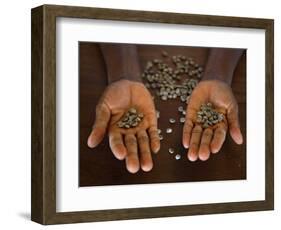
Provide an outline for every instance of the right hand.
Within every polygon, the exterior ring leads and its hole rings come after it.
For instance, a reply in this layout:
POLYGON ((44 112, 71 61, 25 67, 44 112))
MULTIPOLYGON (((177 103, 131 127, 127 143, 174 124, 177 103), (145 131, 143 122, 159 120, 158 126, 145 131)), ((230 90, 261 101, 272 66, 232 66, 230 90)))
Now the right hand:
POLYGON ((150 171, 153 167, 151 152, 157 153, 160 148, 160 141, 157 129, 157 121, 156 112, 152 98, 149 92, 142 83, 128 80, 120 80, 109 85, 101 97, 96 107, 96 119, 91 133, 88 138, 88 146, 92 148, 96 147, 103 139, 107 131, 108 131, 110 147, 115 157, 120 160, 125 159, 127 170, 132 173, 136 173, 140 168, 144 171, 150 171), (137 127, 126 129, 118 127, 117 123, 122 117, 131 107, 136 108, 138 112, 144 113, 144 117, 137 127))

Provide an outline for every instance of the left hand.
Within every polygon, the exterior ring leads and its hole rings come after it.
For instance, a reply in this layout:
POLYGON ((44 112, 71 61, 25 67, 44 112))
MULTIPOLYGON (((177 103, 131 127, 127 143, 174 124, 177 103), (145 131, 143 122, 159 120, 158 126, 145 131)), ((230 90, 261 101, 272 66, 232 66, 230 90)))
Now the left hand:
POLYGON ((232 91, 231 87, 222 81, 218 80, 204 80, 206 81, 201 81, 193 91, 188 104, 186 114, 186 121, 183 130, 183 139, 182 141, 185 148, 189 148, 187 156, 190 161, 196 161, 198 158, 203 161, 207 160, 210 156, 210 153, 217 153, 221 148, 225 140, 227 131, 229 127, 231 138, 238 144, 243 144, 243 139, 240 128, 238 113, 238 105, 232 91), (217 111, 225 115, 225 119, 221 122, 209 128, 203 129, 201 125, 196 122, 197 116, 197 111, 199 111, 201 104, 211 102, 217 111))

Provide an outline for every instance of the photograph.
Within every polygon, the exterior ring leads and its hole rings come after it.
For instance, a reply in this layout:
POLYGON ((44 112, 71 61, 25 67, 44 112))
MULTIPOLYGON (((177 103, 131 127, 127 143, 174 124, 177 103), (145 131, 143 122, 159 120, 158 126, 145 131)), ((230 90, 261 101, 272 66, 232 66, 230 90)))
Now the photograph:
POLYGON ((59 5, 42 5, 32 9, 31 14, 31 78, 32 126, 31 177, 31 220, 43 225, 199 215, 274 210, 274 19, 233 16, 135 10, 59 5))
POLYGON ((79 187, 96 186, 142 184, 229 180, 246 180, 246 58, 247 50, 228 47, 201 47, 147 44, 108 43, 79 41, 79 183, 79 187))

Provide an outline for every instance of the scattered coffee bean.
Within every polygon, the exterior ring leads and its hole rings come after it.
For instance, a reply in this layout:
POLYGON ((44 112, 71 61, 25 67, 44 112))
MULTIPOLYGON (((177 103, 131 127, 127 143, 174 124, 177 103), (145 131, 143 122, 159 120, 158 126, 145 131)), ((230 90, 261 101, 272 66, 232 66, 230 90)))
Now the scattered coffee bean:
POLYGON ((172 148, 169 148, 168 150, 170 154, 172 154, 176 151, 172 148))
POLYGON ((185 109, 181 106, 179 106, 178 109, 179 112, 181 112, 185 109))
POLYGON ((185 117, 181 117, 180 119, 180 123, 185 123, 185 117))
MULTIPOLYGON (((156 90, 156 95, 160 97, 164 101, 179 98, 183 102, 187 102, 187 98, 192 92, 198 83, 198 73, 203 73, 203 67, 196 63, 192 58, 188 58, 183 55, 176 55, 171 58, 175 66, 173 68, 166 63, 159 59, 155 59, 147 62, 144 72, 142 73, 142 77, 146 83, 145 84, 146 87, 151 89, 156 90), (197 79, 191 77, 196 77, 197 79)), ((168 53, 164 50, 161 55, 166 58, 168 57, 168 53)))
POLYGON ((180 99, 181 99, 182 102, 186 102, 186 95, 181 95, 180 99))
POLYGON ((176 120, 172 118, 171 118, 170 117, 169 122, 172 124, 176 122, 176 120))
POLYGON ((172 128, 167 128, 166 131, 166 133, 169 133, 167 134, 172 133, 173 129, 172 131, 172 128))
POLYGON ((136 112, 138 111, 134 108, 130 108, 129 111, 129 113, 134 114, 138 113, 136 112))

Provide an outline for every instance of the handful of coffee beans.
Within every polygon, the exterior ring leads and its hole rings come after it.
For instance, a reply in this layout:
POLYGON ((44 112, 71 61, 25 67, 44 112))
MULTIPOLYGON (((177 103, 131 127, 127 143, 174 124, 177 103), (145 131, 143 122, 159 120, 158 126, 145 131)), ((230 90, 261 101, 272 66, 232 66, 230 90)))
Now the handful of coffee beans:
POLYGON ((138 113, 136 109, 134 108, 130 108, 121 119, 117 124, 119 128, 125 128, 127 129, 137 127, 142 120, 144 116, 143 113, 138 113))
POLYGON ((224 115, 216 111, 213 107, 212 103, 210 103, 210 102, 206 104, 202 104, 199 111, 197 113, 197 119, 196 121, 201 124, 202 124, 203 128, 207 128, 212 126, 224 120, 224 115))

